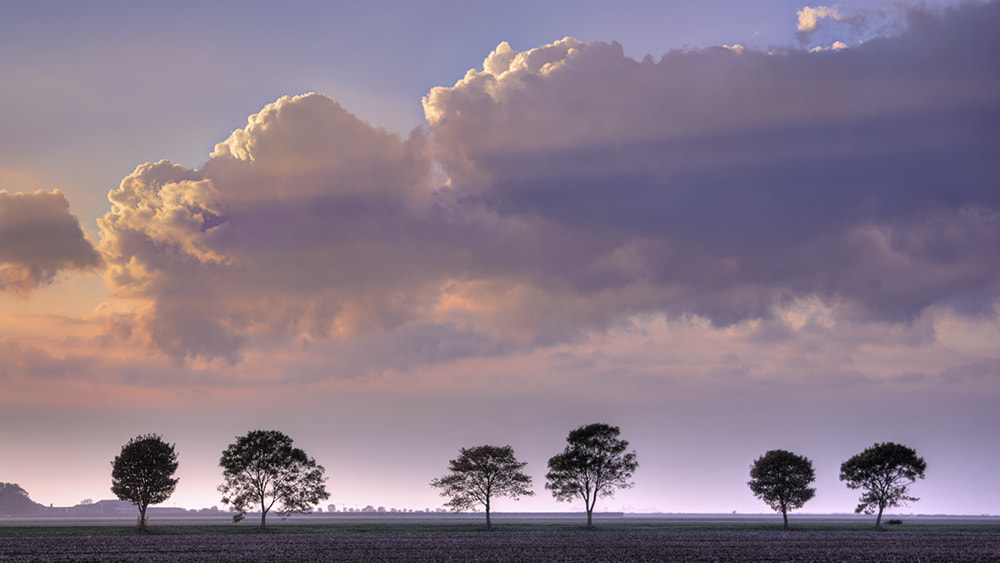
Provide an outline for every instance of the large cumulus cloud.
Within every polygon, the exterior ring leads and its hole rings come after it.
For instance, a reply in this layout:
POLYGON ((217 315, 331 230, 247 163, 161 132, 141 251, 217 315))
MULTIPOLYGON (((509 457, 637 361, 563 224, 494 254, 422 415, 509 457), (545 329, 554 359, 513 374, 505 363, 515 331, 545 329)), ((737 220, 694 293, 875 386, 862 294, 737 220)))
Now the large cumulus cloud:
POLYGON ((614 43, 582 43, 570 38, 521 53, 504 43, 452 87, 434 88, 423 101, 429 125, 404 139, 359 120, 328 98, 314 94, 277 100, 218 145, 203 168, 194 171, 165 161, 141 165, 110 194, 112 209, 100 222, 109 285, 117 296, 136 299, 136 316, 156 345, 173 356, 236 359, 248 339, 336 339, 364 332, 395 331, 415 348, 394 355, 419 358, 490 353, 564 340, 584 329, 601 330, 633 314, 700 315, 722 324, 779 314, 802 300, 814 300, 856 320, 907 322, 938 305, 970 315, 993 310, 1000 286, 1000 193, 996 163, 1000 117, 998 5, 965 5, 941 15, 912 12, 908 32, 834 52, 783 51, 776 54, 719 48, 632 60, 614 43), (416 334, 446 334, 461 350, 440 351, 416 334))
POLYGON ((202 169, 193 171, 166 161, 141 165, 109 195, 113 208, 101 219, 102 249, 109 261, 108 284, 117 295, 147 303, 140 317, 157 345, 174 356, 237 359, 245 338, 277 334, 308 339, 350 333, 362 327, 392 325, 410 309, 420 307, 421 263, 409 245, 408 229, 428 207, 430 163, 419 135, 407 140, 369 126, 326 97, 314 94, 280 99, 249 119, 248 125, 218 145, 202 169))
POLYGON ((436 88, 423 100, 431 127, 457 191, 504 216, 529 216, 578 244, 553 250, 546 269, 535 272, 531 283, 548 288, 553 296, 588 295, 607 303, 606 319, 636 305, 679 313, 694 312, 724 323, 766 314, 790 296, 814 295, 869 317, 905 322, 933 304, 947 304, 971 313, 983 309, 996 298, 1000 271, 1000 183, 995 160, 1000 151, 1000 71, 995 63, 1000 41, 995 33, 1000 5, 966 5, 941 15, 913 12, 908 32, 836 52, 811 53, 795 50, 772 54, 718 49, 674 53, 640 62, 624 57, 619 44, 582 44, 570 38, 527 52, 514 52, 505 43, 452 88, 436 88))
POLYGON ((100 262, 99 256, 84 234, 77 219, 69 211, 69 203, 61 192, 8 193, 0 189, 0 291, 8 290, 22 295, 54 281, 60 273, 67 271, 91 271, 96 269, 100 262))

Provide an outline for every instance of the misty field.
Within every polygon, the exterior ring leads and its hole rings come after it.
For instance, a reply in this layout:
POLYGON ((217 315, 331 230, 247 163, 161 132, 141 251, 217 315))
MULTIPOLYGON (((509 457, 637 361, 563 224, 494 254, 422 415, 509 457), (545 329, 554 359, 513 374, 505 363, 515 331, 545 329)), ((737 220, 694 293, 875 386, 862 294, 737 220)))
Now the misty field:
POLYGON ((654 530, 598 529, 593 531, 559 529, 478 531, 373 529, 362 531, 295 532, 289 529, 280 533, 221 533, 199 528, 195 533, 137 534, 127 531, 91 535, 21 534, 0 536, 0 561, 320 561, 495 562, 698 561, 995 561, 1000 560, 1000 534, 987 532, 824 530, 820 531, 734 530, 654 530))

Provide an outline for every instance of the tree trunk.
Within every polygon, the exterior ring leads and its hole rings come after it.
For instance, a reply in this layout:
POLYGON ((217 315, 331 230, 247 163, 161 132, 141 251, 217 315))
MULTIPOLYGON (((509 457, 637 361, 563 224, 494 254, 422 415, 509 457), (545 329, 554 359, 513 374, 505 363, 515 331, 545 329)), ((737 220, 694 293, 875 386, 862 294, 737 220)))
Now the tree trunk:
POLYGON ((582 496, 587 514, 587 528, 588 530, 592 529, 592 514, 596 504, 597 496, 597 490, 593 490, 593 496, 591 499, 589 484, 582 492, 582 496))
POLYGON ((788 526, 787 509, 783 507, 782 509, 783 523, 783 529, 787 530, 788 526))
POLYGON ((585 504, 587 511, 587 528, 588 530, 593 528, 592 521, 592 517, 593 511, 595 507, 597 498, 597 492, 595 489, 594 494, 592 499, 585 499, 585 504))
POLYGON ((485 504, 486 518, 487 526, 487 530, 490 531, 492 530, 489 500, 487 498, 487 502, 485 504))
POLYGON ((140 511, 138 530, 145 533, 146 529, 147 524, 146 519, 146 512, 147 506, 139 506, 139 513, 140 511))
POLYGON ((881 521, 883 513, 884 507, 885 506, 883 503, 879 503, 879 509, 875 526, 877 530, 881 528, 881 521))
POLYGON ((256 485, 256 495, 259 500, 259 505, 261 509, 261 515, 260 530, 264 532, 266 517, 266 515, 269 509, 274 506, 275 502, 277 501, 277 497, 273 498, 271 504, 265 504, 266 498, 266 481, 262 483, 258 482, 256 485))

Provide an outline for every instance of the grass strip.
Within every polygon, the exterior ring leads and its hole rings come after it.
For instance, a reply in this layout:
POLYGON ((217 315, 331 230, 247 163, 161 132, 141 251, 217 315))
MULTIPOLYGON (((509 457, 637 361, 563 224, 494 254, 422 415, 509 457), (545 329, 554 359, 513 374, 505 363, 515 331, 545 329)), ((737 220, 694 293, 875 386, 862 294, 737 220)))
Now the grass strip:
MULTIPOLYGON (((171 525, 157 526, 153 522, 147 532, 140 532, 133 526, 22 526, 0 527, 0 537, 114 536, 145 535, 256 535, 261 534, 418 533, 489 533, 484 525, 472 524, 320 524, 316 525, 296 524, 279 524, 270 526, 263 532, 255 526, 241 525, 171 525)), ((892 532, 925 534, 944 533, 971 533, 1000 534, 1000 525, 971 525, 967 524, 947 525, 904 525, 885 526, 882 530, 876 530, 873 526, 852 524, 792 525, 789 532, 866 532, 877 533, 892 532)), ((595 526, 592 533, 611 532, 727 532, 768 531, 779 533, 783 531, 780 525, 738 524, 698 524, 667 523, 663 524, 606 524, 595 526)), ((567 524, 495 524, 493 533, 556 532, 577 532, 586 530, 586 526, 567 524)))

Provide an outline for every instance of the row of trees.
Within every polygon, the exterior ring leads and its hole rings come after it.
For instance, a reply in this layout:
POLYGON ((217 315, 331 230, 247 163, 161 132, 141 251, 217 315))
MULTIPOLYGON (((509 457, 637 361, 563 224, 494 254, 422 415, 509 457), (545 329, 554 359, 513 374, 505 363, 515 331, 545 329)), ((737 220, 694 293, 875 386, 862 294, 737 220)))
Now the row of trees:
MULTIPOLYGON (((549 459, 546 488, 550 490, 557 501, 583 500, 586 510, 588 528, 592 527, 592 514, 599 495, 612 496, 615 490, 633 486, 629 479, 638 467, 636 452, 627 452, 628 442, 619 438, 619 428, 603 424, 593 424, 577 428, 569 433, 564 451, 549 459)), ((442 489, 441 494, 450 498, 446 505, 460 511, 483 506, 486 514, 487 529, 491 529, 491 499, 498 497, 509 497, 516 500, 521 496, 532 496, 531 477, 521 471, 526 464, 517 460, 511 447, 483 445, 472 448, 461 448, 459 457, 449 461, 450 474, 431 481, 432 486, 442 489)))
MULTIPOLYGON (((222 502, 235 509, 234 521, 239 522, 255 506, 261 513, 260 528, 264 528, 267 515, 272 509, 282 516, 309 512, 313 506, 330 496, 325 487, 325 469, 303 451, 292 446, 292 439, 280 432, 256 430, 236 439, 223 453, 219 463, 223 471, 222 502)), ((589 529, 598 497, 611 497, 617 490, 632 487, 631 477, 638 467, 636 452, 628 450, 628 442, 620 438, 620 428, 597 422, 570 431, 564 451, 549 459, 545 486, 558 501, 584 500, 589 529)), ((531 477, 523 472, 526 462, 518 461, 511 446, 485 445, 460 449, 460 456, 449 461, 449 473, 429 483, 450 500, 445 504, 456 512, 484 507, 488 529, 492 529, 491 504, 495 498, 532 496, 531 477)), ((864 489, 856 513, 877 513, 876 527, 880 527, 883 509, 919 499, 907 495, 907 488, 917 478, 923 478, 926 464, 911 448, 891 443, 876 444, 842 464, 840 478, 850 489, 864 489)), ((130 440, 112 462, 112 490, 119 499, 133 502, 139 509, 139 528, 145 531, 147 506, 164 502, 174 491, 179 480, 173 476, 178 466, 175 445, 165 443, 160 436, 151 433, 130 440)), ((749 486, 754 494, 783 515, 784 526, 788 528, 787 512, 801 507, 816 494, 809 485, 816 479, 810 459, 782 450, 770 450, 751 464, 749 486)))
MULTIPOLYGON (((927 463, 911 448, 890 442, 877 443, 841 464, 839 478, 851 489, 860 489, 864 491, 854 512, 869 514, 877 513, 875 527, 880 529, 883 512, 888 507, 897 507, 920 499, 908 495, 908 487, 918 478, 924 478, 927 463)), ((788 528, 787 511, 801 507, 815 495, 815 489, 809 486, 816 478, 812 464, 808 458, 783 450, 770 450, 751 464, 749 486, 754 494, 783 516, 784 528, 788 528)))
MULTIPOLYGON (((549 460, 546 486, 559 501, 583 500, 587 511, 587 526, 592 528, 592 514, 598 496, 612 496, 616 489, 631 487, 630 477, 638 466, 634 452, 626 452, 629 442, 619 439, 619 429, 605 424, 593 424, 571 431, 565 451, 549 460)), ((521 471, 526 464, 517 460, 511 447, 479 446, 471 449, 461 448, 459 457, 449 462, 451 474, 431 481, 431 485, 443 489, 441 494, 452 498, 447 504, 456 510, 465 510, 482 505, 486 511, 487 529, 491 528, 490 511, 492 498, 506 496, 514 499, 535 494, 530 488, 531 478, 521 471)), ((917 478, 924 478, 926 463, 912 448, 889 442, 876 444, 841 464, 840 477, 850 489, 864 489, 855 513, 877 514, 875 527, 880 528, 884 508, 898 506, 920 499, 907 495, 908 487, 917 478)), ((788 528, 788 511, 802 507, 817 491, 809 485, 816 479, 812 463, 808 458, 783 450, 770 450, 751 464, 749 486, 754 495, 782 514, 784 529, 788 528)))
MULTIPOLYGON (((240 522, 251 508, 259 507, 261 514, 260 528, 265 528, 267 514, 274 508, 278 514, 285 516, 298 512, 305 513, 321 501, 330 498, 325 486, 324 468, 302 450, 293 446, 291 438, 278 431, 255 430, 239 438, 224 451, 219 463, 223 471, 223 484, 217 488, 223 494, 222 503, 229 505, 235 510, 234 521, 240 522)), ((174 491, 179 480, 173 476, 178 466, 177 455, 174 445, 165 443, 159 435, 149 434, 136 437, 123 446, 120 453, 112 462, 112 491, 119 499, 133 502, 139 509, 138 528, 144 532, 147 526, 146 511, 149 505, 164 502, 174 491)))

